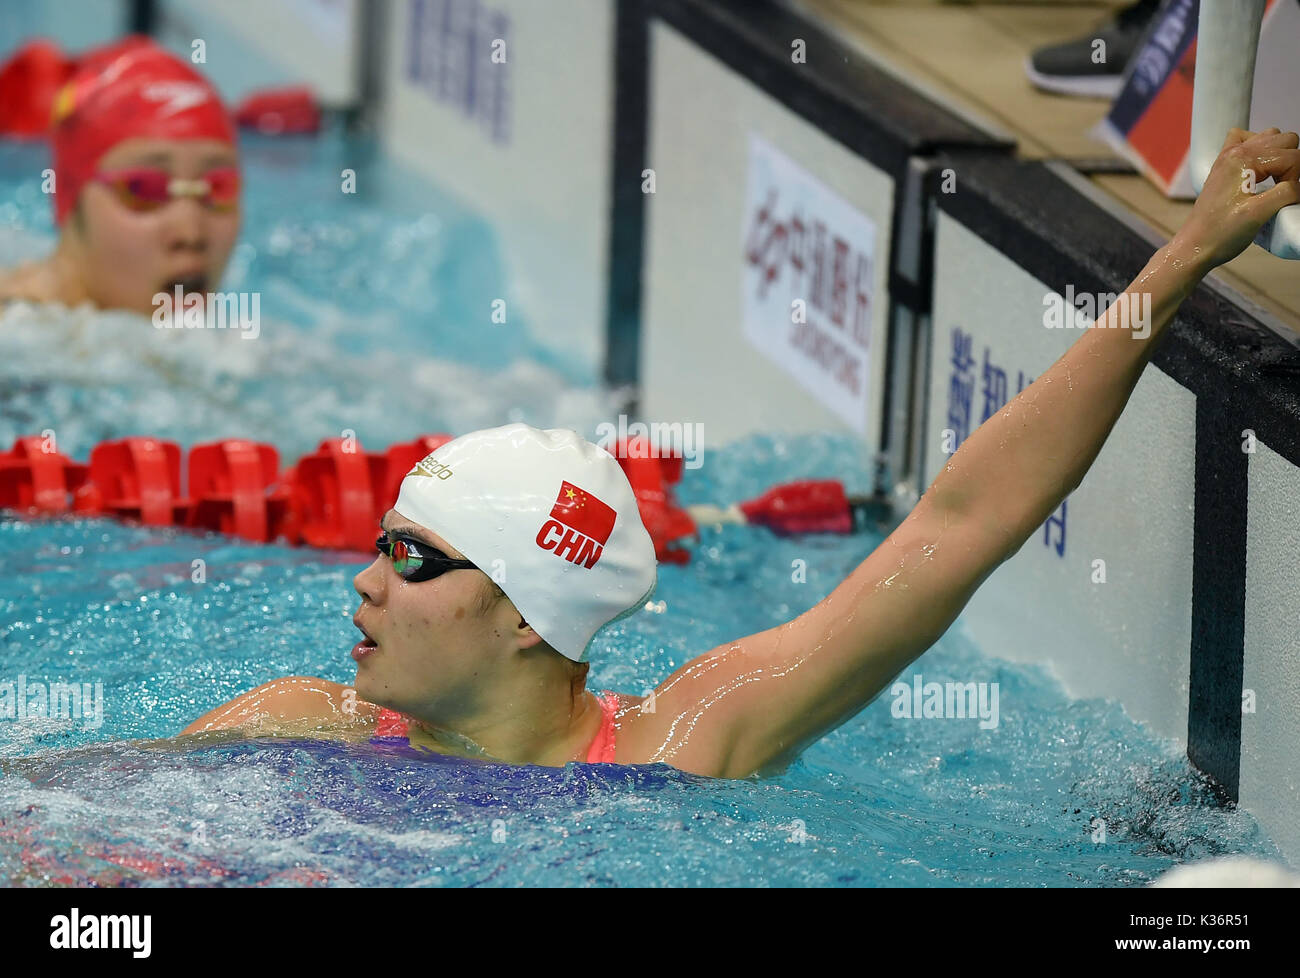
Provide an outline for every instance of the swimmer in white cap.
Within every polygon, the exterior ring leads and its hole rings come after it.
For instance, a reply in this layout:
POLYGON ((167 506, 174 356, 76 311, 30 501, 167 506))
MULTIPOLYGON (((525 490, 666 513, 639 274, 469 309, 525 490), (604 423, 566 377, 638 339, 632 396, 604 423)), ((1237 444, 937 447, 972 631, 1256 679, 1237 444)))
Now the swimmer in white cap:
POLYGON ((377 559, 353 580, 362 602, 353 620, 363 636, 352 652, 358 670, 354 689, 312 677, 292 677, 262 686, 194 722, 184 733, 251 725, 282 730, 339 726, 372 730, 377 740, 401 740, 449 753, 488 756, 511 762, 561 765, 571 760, 648 759, 648 747, 633 732, 637 700, 608 693, 596 699, 585 688, 590 641, 602 626, 641 609, 656 587, 655 547, 639 516, 633 489, 615 458, 573 431, 516 424, 466 434, 445 444, 417 464, 403 480, 397 502, 381 521, 377 559))
POLYGON ((857 713, 945 632, 982 582, 1017 551, 1080 483, 1108 436, 1177 307, 1208 271, 1238 255, 1279 208, 1300 201, 1298 136, 1273 129, 1257 134, 1233 129, 1187 222, 1125 291, 1151 297, 1146 323, 1124 321, 1118 301, 1053 366, 966 439, 903 523, 826 598, 788 623, 730 642, 689 661, 644 698, 612 694, 597 698, 585 689, 587 651, 598 628, 643 606, 657 581, 653 548, 622 470, 611 456, 574 433, 515 424, 464 435, 435 450, 404 478, 396 505, 383 517, 378 558, 354 579, 361 603, 354 621, 361 631, 354 688, 311 677, 293 677, 266 684, 197 719, 184 733, 236 728, 262 734, 367 735, 448 753, 554 766, 572 761, 661 762, 699 774, 734 778, 779 771, 812 743, 857 713), (1242 186, 1243 167, 1277 184, 1253 194, 1242 186))

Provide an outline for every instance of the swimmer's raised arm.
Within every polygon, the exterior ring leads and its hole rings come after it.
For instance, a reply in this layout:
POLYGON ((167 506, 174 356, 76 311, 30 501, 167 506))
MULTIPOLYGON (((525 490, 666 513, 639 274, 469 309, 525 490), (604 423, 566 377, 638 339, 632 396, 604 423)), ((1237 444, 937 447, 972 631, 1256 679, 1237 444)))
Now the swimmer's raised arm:
MULTIPOLYGON (((654 759, 700 773, 736 778, 781 768, 817 739, 857 713, 903 669, 942 636, 983 581, 1013 555, 1082 480, 1123 409, 1166 324, 1203 275, 1244 250, 1262 224, 1285 205, 1300 202, 1298 134, 1273 131, 1255 134, 1233 129, 1184 228, 1148 264, 1126 292, 1152 294, 1149 336, 1124 326, 1087 330, 1051 368, 965 441, 901 525, 827 598, 789 623, 715 649, 680 668, 655 691, 655 714, 628 725, 654 759), (1253 195, 1242 188, 1242 168, 1252 168, 1260 182, 1273 175, 1278 186, 1253 195)), ((1105 319, 1118 323, 1113 305, 1105 319)))
POLYGON ((906 666, 938 640, 982 582, 1002 561, 1000 548, 977 526, 943 510, 926 494, 899 527, 826 598, 793 621, 715 649, 687 663, 655 690, 653 717, 636 717, 629 732, 650 754, 649 759, 705 775, 735 778, 779 771, 809 745, 856 714, 906 666))
POLYGON ((293 676, 268 682, 206 713, 181 731, 182 735, 239 728, 252 735, 267 735, 314 732, 358 726, 372 728, 378 715, 378 707, 357 698, 351 687, 315 677, 293 676))
POLYGON ((1006 558, 1014 554, 1071 491, 1078 487, 1122 412, 1159 339, 1179 305, 1211 269, 1236 257, 1251 241, 1261 226, 1284 206, 1300 202, 1300 136, 1274 128, 1258 134, 1231 130, 1187 221, 1172 241, 1159 250, 1116 302, 1046 372, 967 438, 926 493, 948 512, 973 521, 1003 543, 1006 558), (1274 176, 1276 186, 1255 194, 1244 188, 1246 169, 1254 169, 1257 182, 1274 176), (1145 294, 1150 296, 1150 321, 1131 329, 1135 312, 1146 312, 1145 294))

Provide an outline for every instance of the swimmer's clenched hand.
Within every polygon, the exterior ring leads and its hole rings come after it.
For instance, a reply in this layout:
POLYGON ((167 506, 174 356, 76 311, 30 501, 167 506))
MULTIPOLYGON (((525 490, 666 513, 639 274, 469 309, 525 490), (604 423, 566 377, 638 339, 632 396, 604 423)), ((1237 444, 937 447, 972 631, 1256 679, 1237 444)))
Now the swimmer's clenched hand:
POLYGON ((329 733, 344 733, 351 729, 369 730, 374 726, 380 708, 356 697, 354 690, 341 684, 314 677, 294 676, 268 682, 203 715, 184 729, 181 736, 221 730, 239 729, 249 736, 301 735, 319 735, 329 733))
POLYGON ((1232 260, 1248 246, 1262 226, 1285 206, 1300 203, 1300 135, 1273 127, 1258 133, 1235 128, 1230 130, 1188 218, 1173 241, 1203 264, 1206 271, 1232 260), (1259 186, 1271 176, 1276 184, 1266 189, 1259 186))

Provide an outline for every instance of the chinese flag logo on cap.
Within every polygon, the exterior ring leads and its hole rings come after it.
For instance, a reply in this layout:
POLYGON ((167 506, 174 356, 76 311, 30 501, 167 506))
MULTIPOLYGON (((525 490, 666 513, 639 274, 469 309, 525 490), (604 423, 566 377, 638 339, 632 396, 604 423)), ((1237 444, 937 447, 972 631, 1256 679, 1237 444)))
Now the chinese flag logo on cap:
POLYGON ((567 481, 562 481, 562 486, 550 516, 604 546, 615 523, 616 514, 613 509, 593 495, 567 481))

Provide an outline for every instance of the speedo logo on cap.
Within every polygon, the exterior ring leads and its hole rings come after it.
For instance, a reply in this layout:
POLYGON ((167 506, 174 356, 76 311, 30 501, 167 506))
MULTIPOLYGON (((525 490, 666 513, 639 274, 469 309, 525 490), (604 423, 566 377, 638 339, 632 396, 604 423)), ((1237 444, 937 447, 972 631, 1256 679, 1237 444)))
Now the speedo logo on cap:
POLYGON ((208 90, 205 86, 196 82, 182 81, 158 81, 142 86, 140 95, 146 100, 158 103, 165 103, 158 114, 165 116, 177 114, 207 101, 209 97, 208 90))
POLYGON ((536 537, 536 545, 570 562, 591 569, 598 562, 616 519, 615 511, 592 494, 567 481, 562 481, 562 485, 548 520, 541 527, 536 537))
POLYGON ((431 454, 418 462, 415 466, 407 475, 412 476, 437 478, 441 480, 446 480, 452 477, 453 471, 450 467, 438 461, 431 454))

